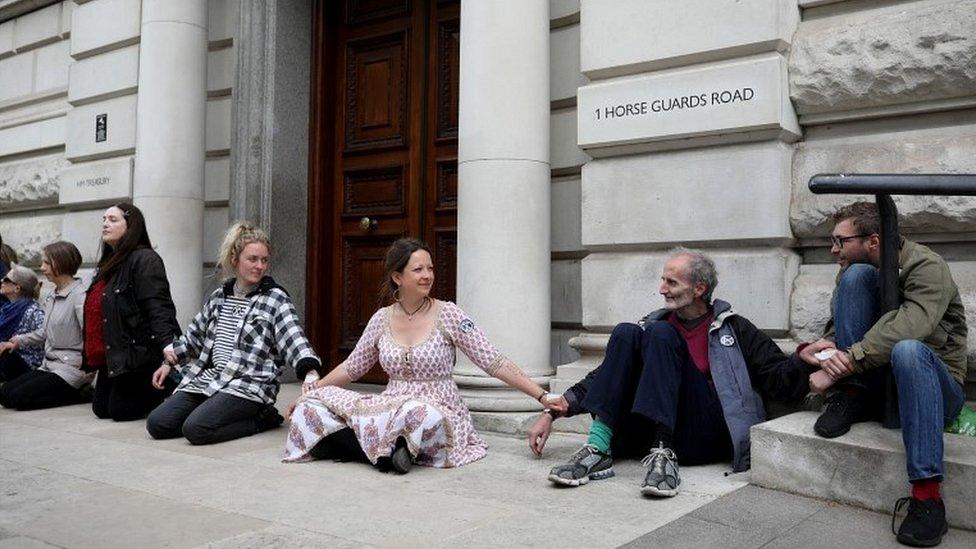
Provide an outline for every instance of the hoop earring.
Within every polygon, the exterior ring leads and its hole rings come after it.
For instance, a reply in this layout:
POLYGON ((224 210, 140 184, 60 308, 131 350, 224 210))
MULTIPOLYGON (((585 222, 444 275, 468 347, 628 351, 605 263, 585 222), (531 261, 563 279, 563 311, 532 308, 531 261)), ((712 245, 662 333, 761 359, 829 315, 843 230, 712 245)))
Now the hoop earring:
POLYGON ((394 290, 393 294, 393 298, 395 302, 399 302, 401 300, 399 292, 400 292, 399 286, 394 290))

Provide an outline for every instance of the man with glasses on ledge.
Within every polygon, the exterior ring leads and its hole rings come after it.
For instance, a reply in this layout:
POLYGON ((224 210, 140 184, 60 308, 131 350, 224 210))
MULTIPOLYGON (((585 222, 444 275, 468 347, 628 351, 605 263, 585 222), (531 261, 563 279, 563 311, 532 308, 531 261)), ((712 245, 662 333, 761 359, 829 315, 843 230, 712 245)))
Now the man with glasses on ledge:
POLYGON ((898 279, 900 308, 882 314, 879 287, 880 247, 880 218, 876 204, 861 201, 843 208, 834 215, 831 252, 841 268, 831 302, 831 317, 821 340, 798 349, 802 360, 821 369, 810 376, 810 386, 817 392, 831 391, 824 411, 813 426, 816 434, 830 439, 847 433, 853 423, 880 418, 884 388, 882 367, 891 366, 897 387, 898 403, 911 495, 896 502, 895 513, 907 502, 908 513, 897 533, 898 542, 914 546, 935 546, 948 529, 940 489, 943 473, 943 428, 957 417, 964 402, 963 385, 967 367, 966 320, 959 292, 945 261, 929 248, 901 238, 898 279))

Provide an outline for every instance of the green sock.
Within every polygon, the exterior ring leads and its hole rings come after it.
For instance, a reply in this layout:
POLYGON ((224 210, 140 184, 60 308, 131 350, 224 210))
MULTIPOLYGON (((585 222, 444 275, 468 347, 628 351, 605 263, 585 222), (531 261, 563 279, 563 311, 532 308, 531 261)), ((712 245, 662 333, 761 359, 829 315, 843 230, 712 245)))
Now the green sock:
POLYGON ((607 454, 610 454, 610 446, 613 433, 611 428, 605 423, 598 418, 595 418, 592 423, 587 443, 594 446, 600 451, 607 454))

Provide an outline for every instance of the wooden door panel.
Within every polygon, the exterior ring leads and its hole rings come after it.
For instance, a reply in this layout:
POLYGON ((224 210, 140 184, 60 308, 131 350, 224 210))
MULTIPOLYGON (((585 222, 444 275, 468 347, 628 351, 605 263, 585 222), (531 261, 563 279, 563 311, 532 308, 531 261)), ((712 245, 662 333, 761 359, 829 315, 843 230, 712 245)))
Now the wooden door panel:
POLYGON ((408 76, 410 68, 409 57, 409 33, 405 30, 384 35, 352 40, 347 43, 345 89, 346 112, 345 123, 345 151, 361 151, 389 147, 406 147, 409 131, 409 93, 408 76))
MULTIPOLYGON (((323 145, 310 150, 309 276, 308 328, 315 342, 327 342, 327 349, 318 349, 331 368, 347 358, 379 303, 379 287, 384 280, 383 257, 390 243, 404 235, 426 239, 435 256, 435 297, 454 301, 456 284, 457 137, 459 33, 459 1, 451 0, 314 0, 314 20, 313 115, 310 144, 323 145), (375 222, 374 226, 359 224, 364 216, 375 222)), ((362 381, 385 382, 385 376, 377 366, 362 381)))
POLYGON ((343 179, 343 207, 342 216, 347 217, 375 217, 391 215, 403 215, 407 213, 406 203, 407 199, 406 188, 407 166, 395 165, 354 169, 345 171, 343 179))
POLYGON ((346 23, 352 25, 393 16, 401 16, 410 13, 410 0, 347 0, 346 7, 346 23))
MULTIPOLYGON (((354 348, 370 319, 381 304, 380 293, 381 284, 385 281, 384 256, 386 248, 402 234, 372 236, 344 235, 342 248, 343 266, 340 278, 344 288, 340 319, 339 337, 335 351, 335 365, 344 360, 354 348)), ((372 383, 383 383, 387 379, 379 367, 375 365, 360 381, 372 383)))
POLYGON ((457 206, 458 179, 457 161, 456 157, 435 160, 435 211, 440 212, 455 213, 457 206))
POLYGON ((451 17, 438 22, 436 42, 437 46, 436 53, 437 80, 435 84, 437 117, 436 136, 438 140, 456 140, 458 133, 459 62, 459 39, 460 25, 459 18, 451 17))
POLYGON ((455 301, 456 289, 456 264, 457 236, 455 227, 447 229, 435 229, 433 240, 430 244, 434 253, 435 275, 434 295, 439 299, 455 301))

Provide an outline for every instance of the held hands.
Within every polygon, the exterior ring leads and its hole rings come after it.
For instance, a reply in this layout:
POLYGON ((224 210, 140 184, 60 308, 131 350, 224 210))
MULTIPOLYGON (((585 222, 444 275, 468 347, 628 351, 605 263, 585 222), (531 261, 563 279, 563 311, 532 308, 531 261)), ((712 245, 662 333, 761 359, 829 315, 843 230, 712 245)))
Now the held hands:
POLYGON ((821 370, 827 373, 835 380, 848 376, 854 373, 853 366, 853 360, 848 352, 838 350, 828 358, 820 362, 820 366, 821 370))
POLYGON ((543 404, 547 410, 548 409, 555 411, 559 416, 566 414, 570 408, 567 399, 562 395, 548 395, 543 400, 543 404))
POLYGON ((553 420, 549 414, 543 412, 532 427, 528 430, 528 440, 529 446, 535 456, 540 457, 545 445, 551 433, 553 420))
POLYGON ((172 347, 173 346, 168 346, 163 350, 165 364, 172 366, 176 366, 179 362, 178 358, 172 347))
POLYGON ((821 361, 813 355, 819 352, 828 349, 835 349, 836 347, 834 342, 826 339, 821 339, 808 345, 801 350, 799 354, 800 359, 812 366, 821 367, 821 361))
POLYGON ((15 340, 10 340, 12 341, 0 342, 0 355, 8 351, 17 350, 18 346, 15 340))
POLYGON ((302 385, 301 391, 301 395, 304 396, 320 387, 316 383, 320 378, 319 374, 313 370, 306 375, 302 385))
POLYGON ((164 383, 171 370, 171 366, 165 362, 154 372, 152 379, 152 385, 157 389, 162 390, 164 387, 164 383))
POLYGON ((828 390, 835 382, 836 380, 832 377, 824 370, 817 370, 809 376, 809 383, 811 391, 818 394, 822 394, 828 390))

